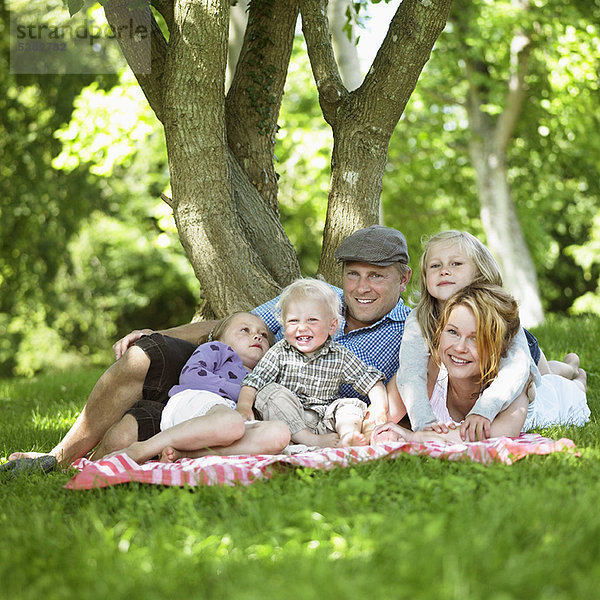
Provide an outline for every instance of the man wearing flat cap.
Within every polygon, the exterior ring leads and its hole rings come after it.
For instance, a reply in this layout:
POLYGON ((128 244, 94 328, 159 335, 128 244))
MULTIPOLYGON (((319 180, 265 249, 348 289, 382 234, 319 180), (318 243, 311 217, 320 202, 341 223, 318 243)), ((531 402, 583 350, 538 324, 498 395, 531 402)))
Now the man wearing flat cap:
MULTIPOLYGON (((167 401, 170 388, 178 382, 180 371, 198 345, 192 341, 208 334, 215 323, 205 322, 184 325, 162 333, 149 330, 137 330, 124 337, 113 346, 118 360, 103 374, 91 393, 80 417, 65 437, 50 453, 66 463, 87 454, 102 439, 94 458, 126 447, 135 441, 147 439, 159 431, 162 408, 167 401)), ((356 354, 362 361, 386 373, 386 384, 398 369, 399 348, 409 308, 405 306, 401 297, 411 277, 406 239, 398 230, 378 225, 374 225, 355 232, 346 238, 335 251, 335 257, 343 266, 343 289, 335 288, 342 303, 342 324, 333 338, 356 354)), ((278 340, 284 336, 277 317, 276 298, 251 311, 263 319, 278 340)), ((342 387, 339 394, 344 397, 357 396, 351 386, 342 387)))

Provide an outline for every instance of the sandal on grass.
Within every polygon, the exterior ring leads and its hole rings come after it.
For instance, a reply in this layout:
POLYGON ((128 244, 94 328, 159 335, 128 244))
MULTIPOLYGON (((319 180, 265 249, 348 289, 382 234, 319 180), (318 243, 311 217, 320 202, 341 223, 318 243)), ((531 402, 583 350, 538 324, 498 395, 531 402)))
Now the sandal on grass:
POLYGON ((25 473, 48 473, 57 469, 58 465, 57 459, 51 455, 45 455, 35 458, 24 458, 16 459, 0 465, 0 472, 11 472, 14 478, 25 473))

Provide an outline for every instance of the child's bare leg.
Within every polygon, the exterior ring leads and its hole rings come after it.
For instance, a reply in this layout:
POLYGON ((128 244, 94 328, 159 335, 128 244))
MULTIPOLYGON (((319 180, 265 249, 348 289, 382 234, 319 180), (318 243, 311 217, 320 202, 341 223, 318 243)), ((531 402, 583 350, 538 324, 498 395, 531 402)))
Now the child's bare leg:
POLYGON ((139 464, 161 453, 166 447, 172 447, 184 452, 196 450, 213 446, 226 446, 232 444, 244 435, 245 431, 244 421, 241 414, 225 406, 215 406, 204 416, 193 418, 160 432, 148 440, 134 443, 122 451, 139 464))
POLYGON ((308 429, 303 429, 291 435, 291 441, 296 444, 302 444, 307 446, 328 447, 335 447, 339 441, 339 436, 336 432, 325 434, 314 434, 308 429))
POLYGON ((290 440, 290 433, 286 424, 280 421, 271 421, 245 424, 245 433, 241 438, 228 445, 204 447, 191 450, 181 450, 172 446, 165 447, 161 453, 160 458, 161 462, 173 462, 181 458, 197 458, 210 455, 227 456, 254 454, 278 454, 287 446, 290 440))
POLYGON ((346 414, 338 412, 336 416, 336 430, 339 437, 338 446, 365 446, 368 442, 367 438, 362 431, 362 419, 360 415, 346 414))
POLYGON ((550 368, 550 366, 544 354, 540 348, 540 359, 537 365, 541 375, 549 374, 552 372, 550 368))
POLYGON ((580 360, 577 354, 573 353, 569 353, 565 356, 564 361, 549 360, 548 362, 549 369, 551 373, 556 374, 568 379, 576 379, 579 374, 579 370, 580 360))
POLYGON ((525 390, 503 411, 498 414, 491 424, 490 438, 501 437, 515 437, 519 435, 525 422, 528 408, 530 400, 525 390))
POLYGON ((287 424, 292 432, 291 441, 296 444, 301 444, 309 446, 332 447, 336 445, 339 439, 337 433, 321 434, 312 433, 308 426, 316 426, 319 420, 318 414, 309 409, 305 409, 297 396, 292 392, 279 384, 271 383, 258 392, 254 407, 264 422, 273 421, 282 421, 287 424))

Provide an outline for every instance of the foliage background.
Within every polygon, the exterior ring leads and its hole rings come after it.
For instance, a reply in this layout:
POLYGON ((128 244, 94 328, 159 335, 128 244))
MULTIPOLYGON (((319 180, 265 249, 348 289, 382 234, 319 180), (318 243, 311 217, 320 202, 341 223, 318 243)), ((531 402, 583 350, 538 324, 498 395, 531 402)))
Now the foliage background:
MULTIPOLYGON (((112 342, 131 329, 150 326, 159 329, 190 321, 203 295, 181 248, 168 207, 159 198, 168 188, 169 177, 162 130, 128 71, 105 76, 28 76, 9 73, 8 7, 4 1, 0 15, 1 84, 6 93, 0 99, 0 286, 0 374, 26 375, 86 362, 107 363, 112 342)), ((511 178, 519 216, 535 261, 546 311, 556 313, 599 312, 600 242, 598 109, 597 105, 599 40, 597 7, 582 12, 578 3, 540 2, 537 14, 545 8, 529 85, 530 97, 511 151, 511 178)), ((416 287, 422 236, 448 228, 468 229, 485 241, 465 138, 469 134, 461 99, 460 58, 450 24, 441 36, 391 142, 382 198, 382 221, 403 231, 408 239, 416 287)), ((304 275, 313 275, 318 263, 330 172, 331 133, 320 112, 302 38, 296 39, 277 140, 280 209, 283 225, 297 251, 304 275)), ((489 86, 506 65, 500 42, 507 17, 503 9, 510 3, 479 0, 478 44, 482 45, 499 72, 490 74, 489 86)))

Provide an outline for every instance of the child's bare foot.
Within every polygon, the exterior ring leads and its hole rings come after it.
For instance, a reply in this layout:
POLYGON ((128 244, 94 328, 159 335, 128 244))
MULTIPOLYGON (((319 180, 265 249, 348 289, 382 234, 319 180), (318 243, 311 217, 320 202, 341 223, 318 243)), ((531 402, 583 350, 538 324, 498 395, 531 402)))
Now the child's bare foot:
POLYGON ((416 441, 417 434, 408 429, 392 423, 388 423, 379 427, 374 431, 370 441, 371 444, 384 444, 389 442, 416 441))
POLYGON ((170 446, 168 446, 162 450, 159 457, 159 461, 165 463, 172 463, 180 459, 185 457, 181 452, 170 446))
POLYGON ((328 447, 335 447, 339 441, 339 437, 337 433, 319 434, 313 434, 310 430, 306 429, 291 435, 291 441, 295 444, 302 444, 307 446, 328 447))
POLYGON ((564 357, 564 362, 568 365, 573 369, 573 374, 572 379, 576 379, 578 377, 580 369, 580 360, 577 354, 573 353, 569 353, 564 357))
POLYGON ((128 447, 118 450, 108 454, 95 460, 102 460, 110 458, 121 454, 125 454, 137 463, 140 464, 144 463, 148 458, 143 451, 142 447, 140 447, 143 442, 135 442, 128 447))
POLYGON ((183 458, 191 458, 191 459, 214 455, 216 456, 221 455, 227 456, 226 448, 222 453, 219 452, 219 448, 206 448, 190 451, 185 451, 176 449, 170 446, 168 446, 162 450, 159 456, 160 462, 172 463, 183 458))
POLYGON ((353 431, 340 435, 339 440, 337 444, 338 447, 366 446, 368 443, 367 439, 364 434, 359 431, 353 431))
POLYGON ((568 353, 565 357, 563 361, 559 361, 553 360, 547 361, 549 372, 558 375, 567 379, 576 380, 579 375, 579 370, 580 360, 578 355, 574 353, 568 353))
POLYGON ((337 433, 332 433, 328 434, 322 434, 314 436, 318 439, 316 444, 312 444, 321 447, 335 447, 339 441, 339 437, 337 433))
POLYGON ((579 368, 578 371, 577 375, 573 380, 582 388, 585 393, 587 393, 587 375, 586 373, 583 369, 579 368))

